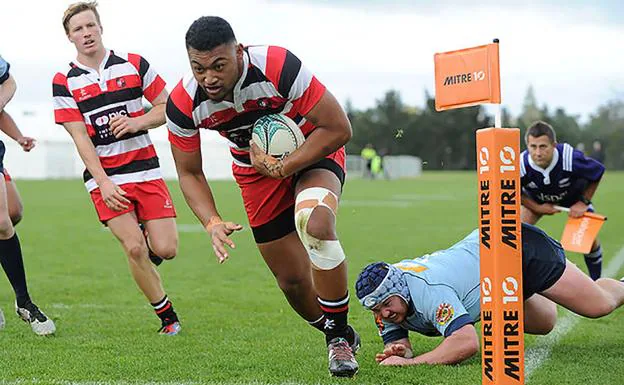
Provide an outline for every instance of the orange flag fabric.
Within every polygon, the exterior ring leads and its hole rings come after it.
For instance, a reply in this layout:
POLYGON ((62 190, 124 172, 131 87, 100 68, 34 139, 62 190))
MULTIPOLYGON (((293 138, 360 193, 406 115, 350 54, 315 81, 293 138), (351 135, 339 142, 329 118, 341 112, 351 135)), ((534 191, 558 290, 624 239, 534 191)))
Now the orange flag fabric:
POLYGON ((576 218, 568 217, 568 219, 561 238, 561 243, 564 249, 568 251, 586 254, 591 251, 591 247, 607 217, 596 213, 586 212, 582 217, 576 218))
POLYGON ((434 54, 435 70, 435 106, 437 111, 463 107, 486 103, 501 104, 499 57, 499 45, 497 41, 491 44, 453 51, 434 54))

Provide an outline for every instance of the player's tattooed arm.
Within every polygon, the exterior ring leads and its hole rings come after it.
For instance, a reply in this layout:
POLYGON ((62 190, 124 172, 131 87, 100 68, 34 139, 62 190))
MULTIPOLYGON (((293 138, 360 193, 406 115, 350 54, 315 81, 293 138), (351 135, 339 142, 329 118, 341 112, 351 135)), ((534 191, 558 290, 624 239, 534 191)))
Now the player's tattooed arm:
POLYGON ((269 176, 280 179, 284 178, 283 164, 282 160, 277 159, 270 157, 265 157, 262 161, 262 165, 267 176, 269 176))
POLYGON ((306 135, 306 139, 302 146, 288 156, 283 161, 285 168, 293 173, 297 172, 317 162, 331 154, 337 151, 351 139, 352 135, 352 131, 350 123, 346 114, 336 99, 330 92, 326 90, 322 97, 314 107, 304 116, 307 121, 311 122, 315 129, 310 133, 306 135))
POLYGON ((261 174, 270 177, 278 179, 284 179, 290 175, 285 168, 282 159, 278 159, 265 153, 254 143, 250 141, 250 156, 253 167, 261 174))

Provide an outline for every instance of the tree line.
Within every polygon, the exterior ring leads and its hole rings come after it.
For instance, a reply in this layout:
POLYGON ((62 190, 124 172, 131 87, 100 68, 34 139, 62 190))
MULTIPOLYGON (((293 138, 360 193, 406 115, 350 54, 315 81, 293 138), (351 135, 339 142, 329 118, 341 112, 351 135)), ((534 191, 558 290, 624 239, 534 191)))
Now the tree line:
MULTIPOLYGON (((347 153, 358 154, 367 143, 372 143, 380 155, 413 155, 422 159, 424 170, 459 169, 474 169, 476 160, 475 141, 475 130, 479 128, 492 127, 494 123, 494 117, 488 114, 482 106, 476 106, 440 112, 435 111, 435 99, 426 92, 425 106, 419 107, 406 105, 397 91, 390 90, 371 108, 364 110, 356 110, 348 100, 346 110, 353 126, 353 137, 347 145, 347 153)), ((527 127, 536 120, 542 120, 551 124, 555 129, 559 142, 567 142, 591 155, 594 142, 599 141, 602 146, 605 166, 610 169, 624 169, 624 100, 609 101, 599 107, 590 116, 586 123, 580 123, 580 116, 568 114, 563 108, 550 109, 547 105, 539 106, 533 90, 530 86, 526 94, 520 115, 515 117, 505 108, 502 112, 503 127, 515 127, 521 130, 521 148, 525 149, 523 137, 527 127)))

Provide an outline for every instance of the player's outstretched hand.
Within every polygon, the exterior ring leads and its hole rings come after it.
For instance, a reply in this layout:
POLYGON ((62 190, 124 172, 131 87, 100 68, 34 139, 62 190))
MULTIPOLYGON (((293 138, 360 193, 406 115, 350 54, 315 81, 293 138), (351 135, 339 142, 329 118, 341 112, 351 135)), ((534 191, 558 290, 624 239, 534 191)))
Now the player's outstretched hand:
POLYGON ((231 222, 219 222, 210 225, 207 229, 211 235, 213 249, 219 263, 224 263, 229 256, 225 246, 226 245, 233 249, 235 248, 235 244, 229 237, 229 235, 236 231, 242 230, 243 227, 239 224, 231 222))
POLYGON ((250 141, 250 158, 253 166, 260 174, 277 179, 283 179, 288 176, 284 172, 282 160, 274 157, 265 153, 252 141, 250 141))
POLYGON ((22 147, 23 151, 28 152, 34 148, 36 144, 36 140, 35 139, 30 137, 23 136, 17 139, 18 144, 22 147))
POLYGON ((136 118, 132 118, 124 115, 117 115, 110 119, 110 130, 113 134, 118 139, 127 134, 136 133, 142 129, 138 123, 136 118))
POLYGON ((130 202, 126 197, 125 199, 126 192, 120 187, 107 178, 99 187, 101 194, 106 206, 115 211, 122 211, 128 209, 130 202))
POLYGON ((392 356, 405 357, 408 350, 406 346, 402 344, 392 344, 386 347, 385 347, 383 352, 376 354, 375 359, 377 363, 380 363, 392 356))

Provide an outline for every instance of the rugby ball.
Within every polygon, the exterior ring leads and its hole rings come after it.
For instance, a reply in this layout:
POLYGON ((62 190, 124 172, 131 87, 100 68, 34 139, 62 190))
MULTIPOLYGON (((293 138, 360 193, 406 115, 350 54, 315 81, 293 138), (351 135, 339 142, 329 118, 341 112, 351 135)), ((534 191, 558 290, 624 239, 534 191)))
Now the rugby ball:
POLYGON ((259 118, 254 124, 252 130, 252 141, 265 153, 278 158, 282 158, 290 154, 304 143, 305 138, 300 128, 293 120, 286 116, 281 114, 271 114, 259 118))

